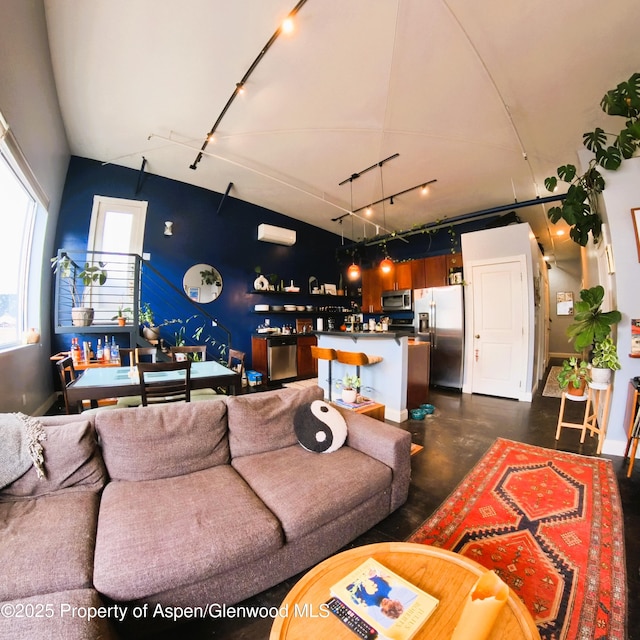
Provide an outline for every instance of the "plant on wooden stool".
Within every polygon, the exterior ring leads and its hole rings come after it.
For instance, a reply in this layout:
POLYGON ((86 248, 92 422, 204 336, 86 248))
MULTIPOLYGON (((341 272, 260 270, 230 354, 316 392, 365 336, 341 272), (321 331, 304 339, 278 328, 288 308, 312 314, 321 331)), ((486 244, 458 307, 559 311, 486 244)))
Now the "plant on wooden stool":
POLYGON ((591 381, 589 373, 588 363, 584 360, 580 360, 576 357, 572 357, 563 362, 561 371, 558 374, 558 383, 561 389, 566 389, 569 394, 576 395, 583 395, 587 383, 591 381))

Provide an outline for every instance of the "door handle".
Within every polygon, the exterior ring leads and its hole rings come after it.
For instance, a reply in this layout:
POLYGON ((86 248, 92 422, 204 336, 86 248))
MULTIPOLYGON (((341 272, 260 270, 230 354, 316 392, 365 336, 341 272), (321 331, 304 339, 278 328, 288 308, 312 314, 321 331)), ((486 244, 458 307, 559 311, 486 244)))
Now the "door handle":
POLYGON ((480 334, 475 334, 475 336, 473 336, 477 339, 480 339, 480 334))

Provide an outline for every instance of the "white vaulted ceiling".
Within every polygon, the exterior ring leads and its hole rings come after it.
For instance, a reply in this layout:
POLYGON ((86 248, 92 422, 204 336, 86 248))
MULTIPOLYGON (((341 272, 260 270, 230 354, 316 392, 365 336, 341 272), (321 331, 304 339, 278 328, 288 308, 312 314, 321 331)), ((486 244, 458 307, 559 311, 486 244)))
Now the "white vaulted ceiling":
MULTIPOLYGON (((598 105, 603 94, 639 70, 637 26, 640 22, 640 3, 635 0, 484 0, 307 0, 296 15, 294 32, 280 35, 253 71, 243 93, 232 102, 196 170, 191 169, 204 139, 253 61, 295 5, 293 0, 45 0, 52 59, 59 98, 72 154, 138 169, 146 158, 146 171, 223 193, 232 182, 231 195, 339 234, 341 229, 332 219, 376 200, 435 179, 426 197, 417 189, 375 208, 369 225, 356 218, 354 236, 375 236, 375 223, 391 231, 548 195, 542 181, 561 164, 576 163, 583 132, 607 122, 598 105), (399 156, 345 184, 338 183, 394 154, 399 156)), ((550 236, 544 205, 517 210, 531 225, 549 254, 574 244, 550 236)))

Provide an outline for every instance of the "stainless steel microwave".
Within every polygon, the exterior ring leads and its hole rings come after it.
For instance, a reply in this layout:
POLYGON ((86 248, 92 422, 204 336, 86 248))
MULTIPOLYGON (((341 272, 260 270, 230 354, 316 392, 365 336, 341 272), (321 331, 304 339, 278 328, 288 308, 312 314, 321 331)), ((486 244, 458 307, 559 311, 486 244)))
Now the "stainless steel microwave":
POLYGON ((382 303, 382 310, 386 312, 397 311, 411 311, 413 308, 412 292, 409 288, 404 290, 393 290, 383 291, 381 299, 382 303))

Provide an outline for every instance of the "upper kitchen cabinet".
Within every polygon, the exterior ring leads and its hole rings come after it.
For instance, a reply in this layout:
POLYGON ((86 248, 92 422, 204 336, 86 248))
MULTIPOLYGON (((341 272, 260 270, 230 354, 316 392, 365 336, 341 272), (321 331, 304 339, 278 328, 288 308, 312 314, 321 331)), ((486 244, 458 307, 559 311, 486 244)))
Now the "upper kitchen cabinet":
POLYGON ((412 275, 411 262, 405 262, 401 263, 395 264, 389 275, 388 273, 383 276, 383 290, 401 290, 414 288, 412 282, 412 275), (386 286, 388 284, 391 286, 386 286))
POLYGON ((362 288, 362 311, 365 313, 378 313, 382 311, 381 306, 382 281, 380 277, 380 273, 378 268, 363 269, 361 278, 362 288))
POLYGON ((456 253, 431 257, 424 259, 424 283, 423 287, 414 286, 414 288, 423 288, 445 286, 450 285, 449 275, 452 270, 457 270, 462 267, 462 253, 456 253))

